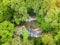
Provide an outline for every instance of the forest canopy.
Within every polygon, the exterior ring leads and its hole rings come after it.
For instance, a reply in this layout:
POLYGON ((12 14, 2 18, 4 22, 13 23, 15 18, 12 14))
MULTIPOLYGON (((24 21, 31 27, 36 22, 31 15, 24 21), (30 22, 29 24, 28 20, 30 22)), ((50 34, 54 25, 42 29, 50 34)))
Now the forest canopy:
POLYGON ((0 45, 19 45, 17 44, 22 45, 60 45, 60 0, 0 0, 0 45), (38 22, 39 28, 41 28, 43 32, 42 33, 42 37, 36 38, 34 38, 31 40, 28 39, 29 35, 29 31, 28 33, 27 29, 23 29, 25 30, 21 32, 23 32, 22 35, 23 36, 19 36, 15 35, 16 30, 17 31, 16 27, 19 26, 21 26, 21 24, 24 24, 27 18, 28 20, 31 15, 32 17, 35 16, 36 20, 37 24, 38 22), (15 40, 16 43, 14 43, 15 40))

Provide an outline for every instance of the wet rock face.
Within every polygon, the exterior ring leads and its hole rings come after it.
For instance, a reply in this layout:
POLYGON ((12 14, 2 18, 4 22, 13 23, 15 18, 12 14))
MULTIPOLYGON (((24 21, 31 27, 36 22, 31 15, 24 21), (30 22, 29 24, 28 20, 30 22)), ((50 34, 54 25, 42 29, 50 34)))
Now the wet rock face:
POLYGON ((36 18, 34 18, 30 17, 30 18, 26 20, 25 26, 28 28, 38 28, 39 26, 39 25, 36 20, 36 18))
POLYGON ((41 31, 38 27, 37 29, 32 29, 28 30, 30 34, 31 37, 41 37, 42 35, 42 29, 41 31))
POLYGON ((39 28, 33 29, 29 28, 31 29, 28 29, 24 26, 15 27, 17 28, 16 36, 17 35, 19 35, 19 37, 22 33, 23 28, 24 29, 28 30, 30 37, 41 37, 42 35, 42 30, 39 28))
POLYGON ((27 28, 30 34, 30 37, 41 37, 42 33, 42 31, 39 27, 39 24, 36 22, 36 18, 34 18, 30 17, 27 21, 26 19, 27 25, 26 23, 27 27, 27 28))

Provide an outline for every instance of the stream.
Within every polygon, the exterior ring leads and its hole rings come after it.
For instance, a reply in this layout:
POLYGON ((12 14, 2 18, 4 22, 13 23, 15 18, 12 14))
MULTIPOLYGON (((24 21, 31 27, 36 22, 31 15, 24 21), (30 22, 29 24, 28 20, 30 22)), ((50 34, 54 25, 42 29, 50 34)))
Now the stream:
POLYGON ((25 24, 21 26, 17 26, 16 28, 17 30, 16 34, 19 35, 21 35, 22 30, 24 29, 28 30, 28 31, 30 35, 30 37, 41 37, 42 35, 42 31, 39 27, 39 25, 36 21, 36 18, 34 18, 30 17, 30 18, 26 20, 25 24))

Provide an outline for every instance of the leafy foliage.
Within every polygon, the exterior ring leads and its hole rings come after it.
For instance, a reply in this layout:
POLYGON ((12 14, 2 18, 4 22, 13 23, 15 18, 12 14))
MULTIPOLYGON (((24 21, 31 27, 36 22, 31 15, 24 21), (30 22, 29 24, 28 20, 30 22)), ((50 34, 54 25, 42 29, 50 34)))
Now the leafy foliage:
POLYGON ((8 42, 10 42, 12 39, 13 32, 15 32, 16 31, 13 24, 8 21, 3 21, 5 22, 0 23, 0 42, 5 42, 3 43, 8 42))
POLYGON ((16 24, 20 24, 21 21, 25 21, 28 17, 27 11, 26 4, 23 0, 11 0, 11 7, 15 12, 13 14, 14 22, 15 20, 16 24))
POLYGON ((11 45, 22 45, 22 44, 21 40, 19 36, 15 36, 12 40, 11 45))
POLYGON ((40 45, 41 42, 42 44, 43 45, 60 45, 60 0, 51 0, 53 1, 49 0, 0 0, 0 45, 18 45, 18 44, 21 45, 34 45, 35 42, 37 43, 35 45, 40 45), (14 26, 15 25, 16 26, 20 24, 25 21, 25 20, 29 18, 30 15, 35 16, 36 16, 36 20, 39 24, 40 28, 42 28, 43 32, 43 34, 41 38, 40 37, 41 40, 38 39, 40 38, 36 38, 32 40, 28 40, 29 34, 27 30, 25 29, 24 28, 22 32, 23 38, 23 40, 21 40, 19 36, 17 37, 12 38, 13 34, 16 30, 14 26), (22 41, 24 42, 21 42, 22 41), (11 44, 10 43, 11 41, 11 44))
POLYGON ((25 45, 28 39, 29 35, 29 34, 28 30, 24 29, 23 29, 22 33, 23 37, 23 45, 25 45))
POLYGON ((50 1, 52 0, 47 1, 49 0, 44 0, 42 4, 43 6, 42 5, 40 10, 39 8, 38 17, 37 15, 37 20, 40 24, 41 22, 41 26, 43 30, 47 30, 48 32, 49 28, 51 31, 53 27, 54 29, 52 30, 58 29, 59 24, 58 21, 58 16, 60 11, 59 10, 60 8, 56 6, 56 0, 50 1), (53 6, 54 6, 54 7, 53 8, 53 6))
POLYGON ((10 1, 8 0, 3 0, 2 2, 1 0, 0 7, 0 22, 4 21, 5 20, 10 20, 12 16, 12 15, 11 11, 12 13, 10 6, 10 1), (6 2, 6 3, 5 4, 5 2, 6 2))
POLYGON ((54 39, 53 38, 51 34, 44 34, 42 37, 42 41, 44 45, 55 45, 54 39))
POLYGON ((56 33, 58 34, 55 36, 55 40, 57 45, 60 45, 59 41, 60 43, 60 31, 56 33))

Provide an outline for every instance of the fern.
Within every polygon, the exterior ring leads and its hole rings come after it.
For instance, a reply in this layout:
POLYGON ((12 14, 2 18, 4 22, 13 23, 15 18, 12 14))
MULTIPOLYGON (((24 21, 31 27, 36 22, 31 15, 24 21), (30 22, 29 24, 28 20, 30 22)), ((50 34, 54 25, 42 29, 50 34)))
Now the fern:
POLYGON ((23 37, 23 45, 26 45, 27 39, 28 41, 29 34, 28 30, 24 29, 23 29, 22 33, 23 37))

